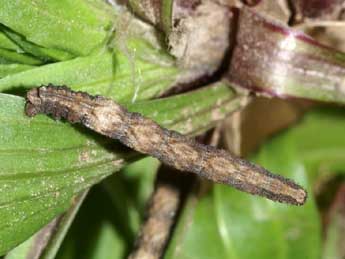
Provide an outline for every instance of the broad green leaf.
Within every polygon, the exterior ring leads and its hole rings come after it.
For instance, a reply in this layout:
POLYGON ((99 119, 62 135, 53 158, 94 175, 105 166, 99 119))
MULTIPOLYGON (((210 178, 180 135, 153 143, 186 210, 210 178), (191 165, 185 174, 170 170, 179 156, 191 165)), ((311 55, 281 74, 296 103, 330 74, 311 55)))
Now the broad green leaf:
POLYGON ((35 238, 35 235, 34 235, 14 249, 9 252, 4 258, 5 259, 22 259, 26 258, 30 250, 31 246, 34 242, 35 238))
POLYGON ((14 249, 6 255, 5 259, 23 259, 33 255, 42 255, 38 258, 45 259, 54 259, 58 251, 58 258, 75 258, 82 253, 89 258, 104 258, 110 254, 115 258, 120 258, 128 251, 134 241, 135 235, 139 228, 144 207, 148 198, 151 193, 156 170, 159 164, 158 160, 151 157, 147 157, 122 168, 118 174, 108 177, 102 184, 91 191, 91 197, 88 197, 81 210, 78 214, 78 219, 74 222, 71 230, 68 230, 83 199, 78 199, 78 204, 73 206, 56 221, 53 233, 48 232, 44 236, 41 232, 47 227, 52 228, 52 224, 55 220, 42 229, 29 239, 14 249), (123 234, 118 226, 124 226, 130 239, 123 242, 123 234), (49 239, 48 246, 46 247, 38 245, 45 241, 41 239, 49 239), (94 226, 90 228, 90 222, 97 222, 94 226), (113 212, 116 215, 115 220, 111 220, 113 212), (67 229, 68 234, 64 241, 67 229), (98 199, 103 199, 101 204, 98 199), (88 246, 91 241, 93 245, 88 246), (88 234, 84 231, 91 232, 88 234), (60 247, 63 240, 62 248, 60 247), (81 234, 84 238, 80 238, 81 234), (103 213, 98 213, 103 210, 103 213))
POLYGON ((214 185, 211 191, 202 197, 191 197, 183 212, 167 254, 166 258, 242 258, 320 258, 322 253, 320 220, 312 193, 313 186, 319 177, 345 172, 345 142, 343 136, 345 125, 345 114, 343 109, 320 109, 307 114, 300 124, 275 137, 261 148, 253 160, 272 171, 276 172, 293 179, 307 188, 309 192, 309 197, 306 205, 299 207, 287 206, 242 193, 226 186, 214 185))
POLYGON ((59 248, 61 243, 79 208, 87 194, 88 190, 84 191, 74 199, 74 203, 67 212, 53 220, 43 228, 30 238, 12 250, 6 255, 4 259, 24 259, 31 258, 29 259, 48 258, 54 258, 58 248, 59 248))
POLYGON ((152 190, 155 173, 159 164, 158 160, 147 157, 125 167, 117 174, 110 177, 103 181, 100 187, 92 189, 90 197, 85 201, 82 209, 67 236, 60 250, 57 258, 71 259, 77 257, 81 254, 90 259, 97 259, 108 258, 110 254, 112 258, 125 258, 132 246, 140 224, 146 202, 152 190), (89 224, 92 222, 97 222, 97 224, 89 224), (81 239, 81 235, 86 237, 81 239))
POLYGON ((9 39, 16 43, 16 45, 20 47, 21 50, 38 58, 45 62, 49 61, 60 60, 65 60, 73 58, 73 55, 67 52, 56 49, 53 49, 41 47, 33 43, 26 41, 23 36, 19 35, 12 31, 6 28, 2 28, 2 30, 6 35, 9 39))
POLYGON ((20 51, 23 52, 23 50, 12 41, 1 31, 0 32, 0 48, 20 52, 20 51))
POLYGON ((174 101, 171 103, 164 99, 159 99, 148 102, 140 102, 132 104, 127 104, 128 109, 136 112, 147 111, 150 113, 153 120, 161 122, 168 127, 178 131, 187 132, 192 135, 196 135, 197 131, 190 130, 193 128, 205 131, 210 128, 210 121, 218 121, 225 116, 223 115, 238 109, 243 105, 246 97, 240 97, 229 100, 229 96, 231 95, 235 97, 235 92, 224 83, 220 82, 214 84, 210 87, 198 91, 194 91, 193 95, 188 94, 184 94, 174 97, 174 101), (211 104, 214 107, 218 107, 218 109, 211 113, 207 112, 211 104), (192 114, 198 115, 192 118, 192 114), (187 101, 189 105, 185 105, 187 101))
POLYGON ((14 0, 14 1, 0 0, 0 22, 17 33, 21 35, 34 44, 51 49, 55 49, 69 52, 75 55, 86 55, 96 48, 104 44, 107 37, 107 31, 110 27, 112 16, 106 9, 105 3, 103 9, 94 7, 94 5, 82 0, 63 0, 59 1, 51 0, 29 0, 14 0))
POLYGON ((0 47, 0 64, 8 64, 17 63, 29 65, 39 65, 43 63, 42 61, 30 55, 24 53, 20 53, 13 51, 5 49, 1 49, 0 47))
POLYGON ((0 79, 4 77, 9 75, 14 74, 27 70, 34 68, 35 66, 28 65, 22 64, 0 64, 0 79))
MULTIPOLYGON (((102 186, 109 196, 112 202, 113 209, 119 215, 118 220, 118 224, 125 225, 128 230, 127 236, 135 237, 140 226, 141 218, 144 213, 146 203, 153 189, 153 183, 160 163, 157 159, 150 157, 146 157, 124 167, 118 174, 108 178, 106 181, 102 182, 102 186)), ((134 238, 130 241, 134 242, 134 238)))
POLYGON ((79 213, 74 222, 57 257, 63 259, 70 259, 82 257, 90 259, 107 258, 122 258, 126 251, 126 235, 122 225, 116 225, 119 216, 112 206, 112 202, 111 199, 103 189, 96 185, 91 191, 81 208, 79 213))
MULTIPOLYGON (((2 220, 0 224, 0 255, 27 238, 57 215, 65 210, 71 205, 74 195, 87 188, 119 169, 126 163, 138 157, 138 155, 121 146, 114 141, 94 134, 80 127, 54 121, 45 116, 41 115, 31 119, 24 115, 24 100, 18 97, 1 94, 0 99, 0 154, 0 216, 2 220)), ((197 130, 200 125, 205 128, 205 122, 201 123, 197 120, 199 116, 208 116, 208 128, 235 109, 240 107, 240 102, 234 105, 236 99, 242 100, 243 97, 237 97, 232 90, 222 83, 197 91, 157 101, 149 101, 127 107, 132 111, 136 111, 155 119, 158 123, 186 134, 190 134, 197 130), (162 115, 167 112, 173 114, 180 114, 182 118, 174 118, 178 123, 169 125, 169 119, 162 115), (214 102, 203 104, 200 100, 200 96, 209 96, 214 102), (160 103, 156 111, 148 108, 160 103), (195 111, 185 108, 191 105, 195 107, 195 111), (183 127, 187 122, 189 126, 183 127)))
MULTIPOLYGON (((124 101, 128 101, 133 99, 140 100, 150 98, 159 94, 173 85, 180 71, 175 67, 170 59, 171 65, 164 65, 147 60, 138 55, 132 59, 120 51, 110 52, 105 50, 99 53, 86 57, 81 57, 66 61, 46 65, 35 68, 31 70, 18 73, 0 79, 0 91, 12 91, 17 90, 22 91, 33 87, 51 83, 57 85, 67 85, 73 89, 78 90, 86 91, 92 94, 99 94, 109 96, 117 100, 124 101)), ((139 50, 140 45, 134 45, 138 47, 137 52, 143 52, 142 55, 155 56, 157 59, 161 57, 167 59, 162 53, 158 53, 150 45, 144 45, 139 50)))

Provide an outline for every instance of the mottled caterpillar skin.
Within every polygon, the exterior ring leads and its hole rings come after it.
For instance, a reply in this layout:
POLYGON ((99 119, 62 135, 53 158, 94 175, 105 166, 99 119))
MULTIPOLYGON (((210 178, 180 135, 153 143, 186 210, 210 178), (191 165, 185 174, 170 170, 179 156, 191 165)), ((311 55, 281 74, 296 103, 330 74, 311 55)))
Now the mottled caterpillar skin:
POLYGON ((57 87, 52 85, 31 89, 27 95, 26 114, 31 117, 39 113, 49 114, 56 119, 63 118, 72 123, 81 123, 87 127, 101 134, 118 140, 125 145, 137 151, 157 158, 164 163, 182 171, 192 172, 214 182, 230 185, 240 190, 276 201, 299 205, 304 204, 307 194, 304 189, 290 180, 278 175, 273 174, 261 167, 244 160, 235 157, 228 152, 209 146, 200 144, 193 140, 176 132, 163 128, 153 121, 137 113, 131 113, 112 100, 99 96, 94 96, 81 92, 75 92, 64 86, 57 87))

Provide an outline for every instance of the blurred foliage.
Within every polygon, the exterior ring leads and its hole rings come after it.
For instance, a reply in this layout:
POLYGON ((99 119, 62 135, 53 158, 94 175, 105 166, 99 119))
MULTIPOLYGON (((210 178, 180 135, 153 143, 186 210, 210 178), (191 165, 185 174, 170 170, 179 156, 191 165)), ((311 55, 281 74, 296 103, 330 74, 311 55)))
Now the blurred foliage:
POLYGON ((313 193, 314 187, 318 180, 326 176, 331 177, 345 173, 345 142, 342 136, 345 125, 345 114, 342 109, 329 109, 325 108, 309 112, 298 125, 283 132, 262 146, 252 159, 274 172, 278 172, 295 180, 307 188, 309 195, 307 203, 302 207, 294 207, 276 203, 241 193, 225 186, 215 185, 210 192, 201 197, 195 197, 189 201, 190 206, 186 206, 169 248, 167 258, 321 258, 322 250, 322 243, 321 222, 313 193))

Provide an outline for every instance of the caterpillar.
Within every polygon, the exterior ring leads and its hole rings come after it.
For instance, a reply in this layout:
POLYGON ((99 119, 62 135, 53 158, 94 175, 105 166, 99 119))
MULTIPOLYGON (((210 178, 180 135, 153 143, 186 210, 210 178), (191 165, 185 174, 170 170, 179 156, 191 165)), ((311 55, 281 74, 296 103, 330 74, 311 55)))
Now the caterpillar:
POLYGON ((114 101, 101 96, 92 96, 83 92, 75 92, 64 86, 57 86, 49 85, 31 89, 27 94, 26 114, 31 117, 39 113, 49 114, 56 119, 64 118, 71 123, 79 123, 101 134, 117 140, 136 151, 158 158, 160 161, 181 171, 191 172, 216 183, 226 184, 248 193, 265 197, 271 200, 296 205, 301 205, 305 203, 308 194, 303 188, 292 181, 279 175, 273 174, 262 167, 236 157, 226 151, 210 146, 201 144, 177 132, 163 128, 152 120, 137 113, 130 112, 114 101))

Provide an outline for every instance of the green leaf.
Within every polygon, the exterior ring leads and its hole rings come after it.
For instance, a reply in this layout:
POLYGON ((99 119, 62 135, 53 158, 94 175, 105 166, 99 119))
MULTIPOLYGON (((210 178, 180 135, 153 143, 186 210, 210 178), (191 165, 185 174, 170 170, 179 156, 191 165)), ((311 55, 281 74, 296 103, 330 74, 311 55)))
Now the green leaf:
POLYGON ((19 52, 22 51, 20 47, 18 46, 12 41, 1 31, 0 32, 0 48, 5 49, 6 49, 19 52))
POLYGON ((131 237, 130 242, 126 245, 130 246, 134 242, 134 238, 140 226, 142 216, 143 216, 146 203, 152 192, 154 179, 160 163, 157 159, 150 157, 146 157, 124 167, 118 174, 111 177, 102 182, 102 186, 107 193, 112 202, 113 209, 119 217, 118 216, 117 224, 125 225, 128 232, 127 236, 131 237))
MULTIPOLYGON (((178 75, 179 71, 174 65, 162 65, 158 63, 154 63, 150 60, 142 59, 138 54, 134 60, 119 51, 112 53, 108 51, 104 51, 87 57, 81 57, 66 61, 41 66, 31 70, 22 72, 8 76, 0 80, 0 91, 25 90, 37 86, 51 83, 57 85, 67 85, 75 90, 79 90, 86 91, 92 94, 99 94, 109 96, 117 100, 128 101, 133 99, 140 100, 150 98, 159 94, 173 85, 178 75)), ((146 45, 136 51, 159 58, 163 55, 155 52, 152 46, 146 45)))
POLYGON ((12 250, 6 255, 4 259, 18 259, 31 258, 35 259, 40 258, 51 258, 51 259, 55 258, 56 253, 62 241, 74 218, 88 191, 84 191, 78 197, 74 199, 74 203, 68 211, 61 216, 56 218, 30 238, 12 250))
POLYGON ((0 64, 0 79, 4 77, 9 75, 14 74, 27 70, 34 68, 35 66, 28 65, 22 64, 0 64))
POLYGON ((29 253, 32 243, 34 243, 35 237, 35 235, 34 235, 11 251, 3 258, 6 259, 24 259, 27 255, 29 253))
POLYGON ((82 253, 86 257, 90 259, 98 259, 107 258, 107 255, 111 254, 113 258, 124 258, 128 253, 132 246, 143 215, 143 210, 147 200, 152 191, 155 174, 159 164, 158 160, 147 157, 125 167, 117 174, 110 177, 103 181, 101 186, 92 189, 91 194, 85 202, 66 238, 60 250, 57 258, 75 258, 82 253), (91 224, 91 222, 97 222, 97 224, 91 224), (81 239, 80 235, 86 237, 81 239))
POLYGON ((294 207, 276 203, 246 194, 223 185, 214 185, 211 191, 201 197, 191 197, 183 212, 167 254, 166 258, 295 258, 320 258, 322 253, 320 220, 312 192, 313 185, 319 177, 345 172, 345 141, 343 137, 345 125, 345 115, 342 109, 322 109, 308 113, 300 124, 277 136, 263 146, 254 158, 255 161, 273 172, 278 172, 285 176, 293 179, 307 188, 310 194, 307 203, 302 207, 294 207))
MULTIPOLYGON (((76 194, 101 180, 105 177, 118 170, 126 163, 138 158, 138 155, 121 146, 114 141, 94 134, 84 128, 54 121, 43 115, 30 119, 24 115, 24 100, 18 97, 1 94, 0 99, 0 154, 0 216, 2 220, 0 226, 0 255, 28 237, 60 213, 66 210, 72 204, 72 199, 76 194)), ((142 103, 137 106, 131 103, 130 110, 140 112, 145 115, 156 119, 158 123, 186 134, 190 134, 197 131, 198 127, 210 127, 229 113, 240 106, 240 102, 234 105, 236 99, 242 100, 243 97, 236 97, 233 91, 226 85, 220 84, 182 95, 164 99, 160 101, 149 101, 142 103), (178 123, 169 125, 170 119, 161 114, 168 111, 182 116, 174 119, 178 123), (204 104, 200 100, 200 96, 211 96, 212 102, 204 104), (209 120, 207 125, 198 121, 198 116, 206 116, 209 120), (185 109, 190 105, 194 106, 195 110, 185 109), (157 110, 147 109, 156 104, 157 110), (181 126, 188 121, 189 127, 181 126), (221 102, 223 107, 218 107, 221 102)))
POLYGON ((4 27, 2 29, 9 39, 16 43, 20 48, 21 50, 34 56, 46 62, 48 61, 65 60, 73 58, 74 56, 67 52, 56 49, 47 48, 41 47, 35 44, 25 40, 23 36, 19 35, 12 31, 4 27))
POLYGON ((51 49, 55 49, 69 52, 75 55, 86 55, 96 48, 104 44, 107 37, 107 31, 110 27, 112 16, 107 10, 106 12, 105 3, 103 8, 94 8, 94 4, 81 0, 60 0, 62 1, 49 0, 40 1, 16 0, 12 1, 0 0, 0 22, 17 33, 24 36, 27 40, 37 45, 51 49))
POLYGON ((169 102, 165 99, 159 99, 148 102, 140 102, 132 104, 125 104, 130 111, 137 112, 147 111, 152 119, 160 122, 168 127, 177 131, 188 133, 195 136, 200 130, 204 131, 216 125, 209 122, 217 122, 221 120, 230 113, 236 110, 244 104, 246 97, 244 96, 236 96, 236 92, 226 84, 221 82, 218 82, 203 89, 189 93, 179 95, 171 98, 172 102, 169 102), (213 107, 213 112, 209 111, 210 107, 213 107), (197 129, 195 131, 190 129, 197 129))
POLYGON ((0 49, 0 64, 4 64, 19 63, 29 65, 39 65, 43 63, 42 61, 30 55, 29 55, 22 53, 17 53, 17 52, 5 49, 0 49))
POLYGON ((116 222, 119 216, 112 206, 112 201, 105 191, 100 186, 96 186, 91 191, 81 208, 79 213, 74 222, 56 258, 66 259, 79 258, 81 255, 86 258, 90 259, 103 258, 108 258, 111 254, 111 258, 122 258, 125 252, 126 246, 125 234, 122 231, 123 229, 121 225, 116 225, 116 222), (83 238, 80 238, 81 234, 83 238))

